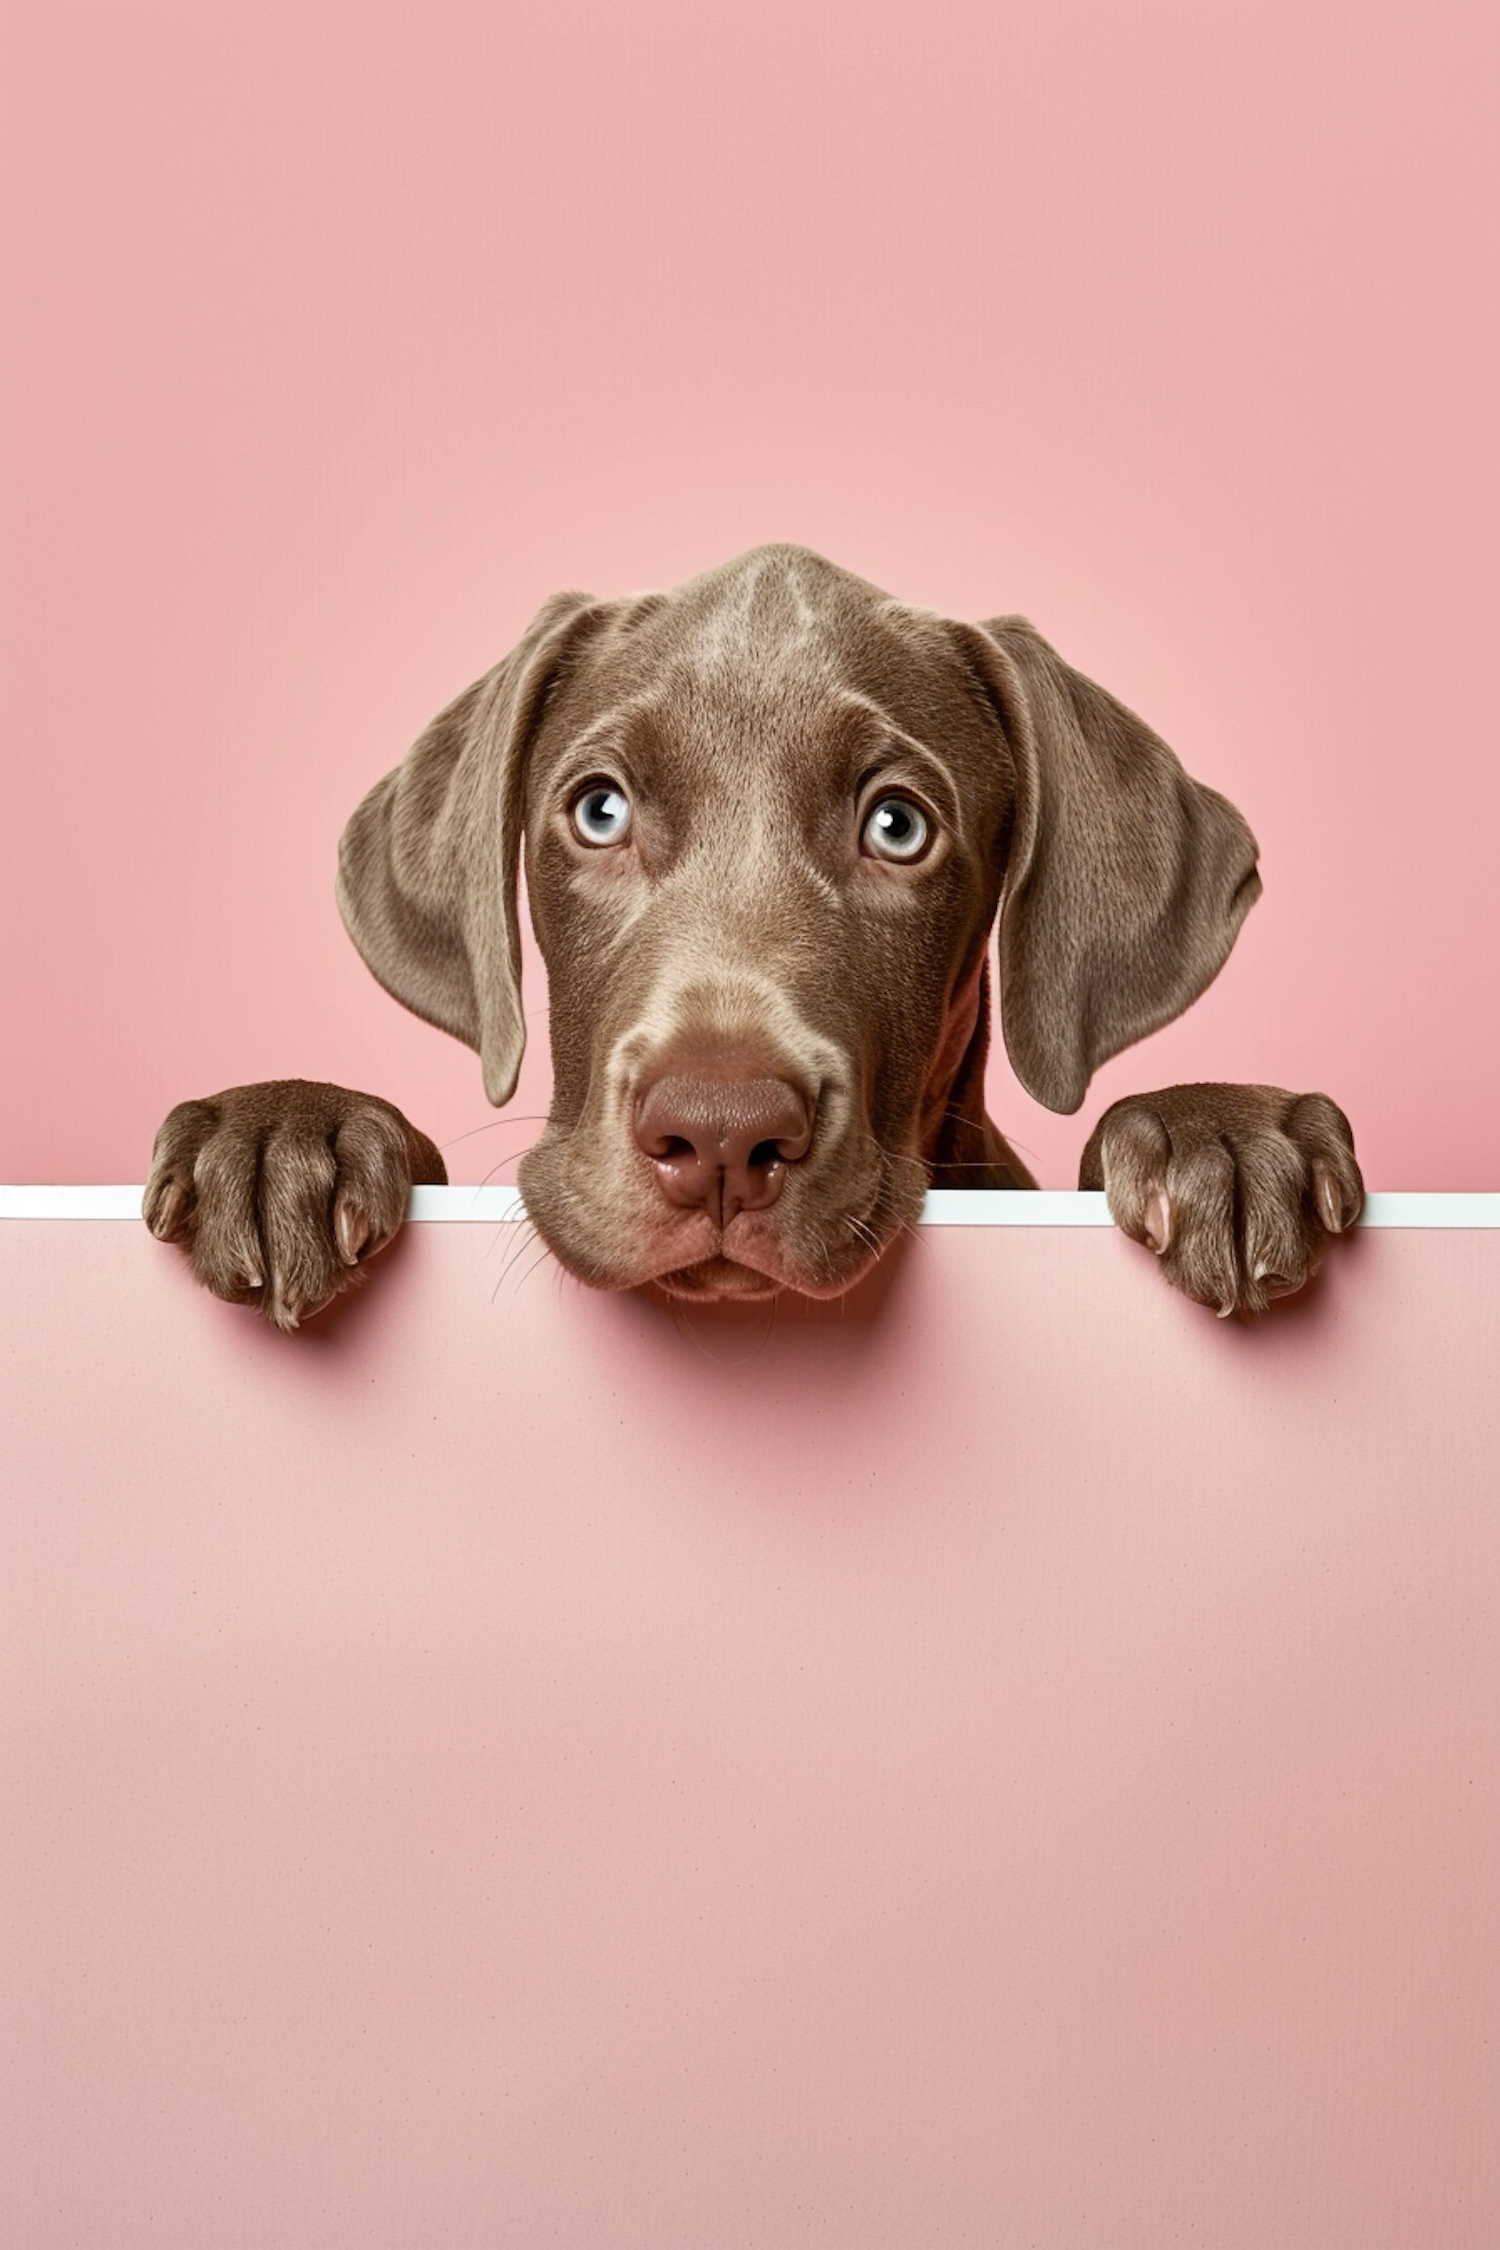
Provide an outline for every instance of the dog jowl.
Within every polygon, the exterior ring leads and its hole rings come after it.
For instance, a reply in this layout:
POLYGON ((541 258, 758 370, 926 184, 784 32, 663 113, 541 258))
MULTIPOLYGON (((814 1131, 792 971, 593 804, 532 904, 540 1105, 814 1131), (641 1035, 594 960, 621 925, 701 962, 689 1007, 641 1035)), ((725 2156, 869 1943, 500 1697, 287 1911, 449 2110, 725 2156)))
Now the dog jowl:
MULTIPOLYGON (((1053 1110, 1075 1112, 1098 1064, 1180 1013, 1218 972, 1259 889, 1254 837, 1231 804, 1187 775, 1166 744, 1016 617, 969 625, 905 605, 801 548, 758 549, 673 591, 609 600, 554 596, 513 651, 449 705, 353 815, 340 848, 339 905, 367 965, 397 1000, 478 1050, 490 1101, 510 1099, 523 1047, 517 890, 521 867, 551 990, 552 1112, 519 1175, 531 1218, 562 1264, 590 1284, 623 1289, 650 1281, 694 1300, 844 1292, 918 1214, 928 1185, 1025 1188, 1036 1184, 983 1109, 993 931, 1005 1048, 1023 1084, 1053 1110)), ((379 1097, 285 1080, 178 1105, 159 1133, 145 1208, 154 1233, 183 1242, 207 1287, 291 1327, 350 1285, 400 1226, 410 1185, 446 1176, 432 1142, 379 1097)), ((1264 1086, 1196 1085, 1116 1102, 1089 1139, 1079 1176, 1188 1294, 1220 1311, 1255 1310, 1309 1278, 1327 1239, 1356 1218, 1363 1193, 1346 1119, 1327 1097, 1264 1086)))

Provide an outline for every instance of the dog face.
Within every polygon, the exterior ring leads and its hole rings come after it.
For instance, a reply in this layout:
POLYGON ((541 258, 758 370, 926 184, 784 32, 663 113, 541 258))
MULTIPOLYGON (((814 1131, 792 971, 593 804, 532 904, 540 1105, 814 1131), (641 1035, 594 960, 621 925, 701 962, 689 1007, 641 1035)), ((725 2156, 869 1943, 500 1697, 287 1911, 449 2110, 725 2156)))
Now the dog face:
POLYGON ((551 982, 555 1093, 550 1126, 522 1174, 529 1208, 566 1265, 613 1286, 655 1277, 683 1294, 757 1293, 778 1285, 835 1295, 920 1208, 935 1115, 978 1026, 981 977, 1011 791, 992 725, 937 623, 873 609, 852 635, 842 588, 771 567, 608 619, 554 693, 529 766, 525 825, 527 890, 551 982))
POLYGON ((844 1291, 918 1211, 961 1087, 976 1098, 988 1033, 987 936, 998 912, 1006 1042, 1021 1078, 1050 1107, 1076 1109, 1097 1062, 1178 1012, 1218 969, 1258 888, 1253 838, 1231 806, 1193 782, 1142 722, 1069 668, 1019 619, 976 628, 903 606, 803 549, 762 548, 671 593, 600 603, 572 594, 549 602, 518 649, 451 706, 351 820, 341 853, 340 906, 368 963, 398 998, 480 1049, 491 1100, 509 1098, 522 1050, 515 868, 523 855, 534 926, 549 971, 555 1093, 548 1128, 520 1171, 530 1214, 561 1262, 590 1283, 625 1288, 650 1279, 691 1298, 844 1291))

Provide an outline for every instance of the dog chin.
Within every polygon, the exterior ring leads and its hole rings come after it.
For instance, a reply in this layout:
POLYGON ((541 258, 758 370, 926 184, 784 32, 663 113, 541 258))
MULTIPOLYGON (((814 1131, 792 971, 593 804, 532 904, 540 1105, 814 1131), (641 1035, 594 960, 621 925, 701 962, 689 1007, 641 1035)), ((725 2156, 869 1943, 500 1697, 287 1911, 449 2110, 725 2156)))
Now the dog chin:
POLYGON ((676 1238, 596 1248, 567 1227, 552 1228, 537 1196, 530 1207, 539 1234, 564 1270, 591 1287, 612 1291, 651 1287, 671 1297, 699 1305, 764 1303, 785 1291, 819 1301, 841 1297, 865 1277, 887 1245, 870 1231, 853 1256, 850 1243, 823 1251, 816 1242, 810 1271, 773 1232, 732 1222, 729 1239, 702 1214, 689 1224, 670 1230, 676 1238))
POLYGON ((696 1303, 736 1302, 744 1303, 767 1299, 779 1293, 784 1284, 778 1279, 722 1255, 715 1255, 691 1265, 661 1273, 654 1277, 655 1285, 671 1296, 696 1303))
POLYGON ((830 1300, 843 1295, 864 1277, 876 1260, 874 1254, 834 1279, 786 1270, 768 1273, 720 1253, 685 1266, 658 1273, 651 1278, 655 1286, 673 1297, 698 1304, 763 1302, 787 1291, 817 1300, 830 1300))

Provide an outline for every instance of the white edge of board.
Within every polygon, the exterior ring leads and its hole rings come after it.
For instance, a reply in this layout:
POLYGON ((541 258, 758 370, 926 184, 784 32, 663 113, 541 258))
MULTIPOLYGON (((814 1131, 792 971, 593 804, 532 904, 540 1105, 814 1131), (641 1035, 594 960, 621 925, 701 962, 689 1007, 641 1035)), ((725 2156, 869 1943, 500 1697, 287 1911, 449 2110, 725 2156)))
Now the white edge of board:
MULTIPOLYGON (((932 1226, 1107 1226, 1110 1222, 1103 1194, 1052 1190, 1021 1191, 935 1190, 927 1194, 921 1223, 932 1226)), ((140 1220, 143 1191, 141 1185, 0 1185, 0 1219, 63 1220, 140 1220)), ((1378 1192, 1368 1194, 1360 1224, 1365 1227, 1432 1229, 1500 1229, 1500 1193, 1426 1193, 1378 1192)), ((422 1187, 412 1189, 408 1216, 416 1222, 507 1223, 526 1217, 521 1193, 513 1187, 422 1187)))

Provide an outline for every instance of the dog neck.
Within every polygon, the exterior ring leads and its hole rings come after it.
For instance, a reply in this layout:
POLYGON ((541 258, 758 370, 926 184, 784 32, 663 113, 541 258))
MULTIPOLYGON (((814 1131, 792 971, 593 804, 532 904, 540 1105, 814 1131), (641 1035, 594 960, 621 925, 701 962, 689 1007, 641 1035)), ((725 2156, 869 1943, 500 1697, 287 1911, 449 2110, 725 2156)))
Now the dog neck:
POLYGON ((990 996, 988 961, 985 957, 954 1007, 953 1032, 946 1045, 924 1107, 924 1154, 931 1169, 931 1186, 937 1188, 1035 1189, 1038 1183, 990 1119, 985 1108, 985 1069, 990 1037, 990 996))

